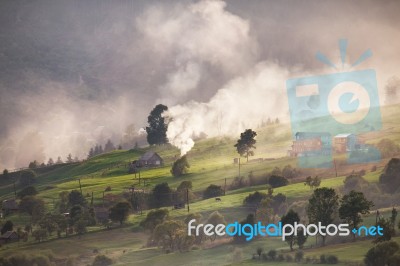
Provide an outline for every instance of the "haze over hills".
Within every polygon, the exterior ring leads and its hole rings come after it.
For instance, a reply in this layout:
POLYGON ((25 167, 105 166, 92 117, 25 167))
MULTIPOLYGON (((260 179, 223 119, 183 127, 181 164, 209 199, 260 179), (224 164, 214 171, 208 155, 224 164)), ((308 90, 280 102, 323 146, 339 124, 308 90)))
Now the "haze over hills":
POLYGON ((372 0, 362 3, 370 13, 363 12, 356 4, 345 1, 337 3, 321 3, 312 0, 305 4, 262 2, 243 3, 239 1, 220 2, 208 1, 195 2, 185 1, 173 3, 138 1, 111 2, 105 1, 78 1, 58 2, 41 0, 33 3, 22 1, 3 1, 0 8, 2 25, 0 49, 0 119, 1 123, 0 166, 11 168, 24 166, 35 158, 23 158, 25 154, 41 154, 36 159, 44 161, 50 157, 65 156, 69 153, 85 159, 90 146, 110 139, 119 144, 129 125, 134 123, 136 132, 146 124, 146 117, 153 106, 159 103, 167 104, 176 118, 176 124, 171 125, 171 141, 177 145, 200 133, 210 136, 233 135, 247 127, 254 126, 272 116, 284 118, 287 112, 285 93, 285 80, 289 77, 329 73, 314 57, 317 50, 322 52, 335 62, 339 61, 337 42, 341 37, 349 39, 348 63, 352 62, 369 47, 375 55, 359 67, 376 69, 381 97, 385 92, 385 85, 389 77, 396 75, 398 31, 397 24, 399 8, 395 1, 386 1, 378 6, 372 0), (33 135, 39 136, 31 152, 27 152, 26 142, 33 135), (217 129, 213 126, 224 120, 217 129))

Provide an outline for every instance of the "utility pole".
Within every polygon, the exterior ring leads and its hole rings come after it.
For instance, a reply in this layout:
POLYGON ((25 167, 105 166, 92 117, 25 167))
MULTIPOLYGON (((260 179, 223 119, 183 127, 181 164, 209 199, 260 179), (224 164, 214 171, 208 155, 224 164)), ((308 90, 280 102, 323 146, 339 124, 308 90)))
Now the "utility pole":
POLYGON ((83 195, 82 192, 81 182, 80 179, 78 179, 79 183, 79 184, 81 195, 83 195))
POLYGON ((338 176, 337 171, 336 160, 333 160, 334 164, 335 171, 336 177, 338 176))
POLYGON ((189 190, 188 188, 186 192, 187 206, 187 211, 189 212, 190 211, 189 202, 189 190))
POLYGON ((17 196, 16 191, 15 180, 14 178, 14 180, 13 185, 15 200, 17 196))
POLYGON ((140 170, 138 174, 139 176, 139 186, 141 183, 141 177, 140 170))
POLYGON ((239 174, 238 178, 240 178, 240 156, 238 159, 238 174, 239 174))
POLYGON ((224 197, 226 193, 226 179, 225 177, 224 190, 224 197))

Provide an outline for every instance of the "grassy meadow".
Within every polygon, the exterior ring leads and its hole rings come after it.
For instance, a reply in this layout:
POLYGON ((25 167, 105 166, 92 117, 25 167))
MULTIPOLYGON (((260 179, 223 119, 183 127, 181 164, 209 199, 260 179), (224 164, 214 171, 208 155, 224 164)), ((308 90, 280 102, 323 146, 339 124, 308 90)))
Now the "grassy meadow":
MULTIPOLYGON (((243 206, 243 200, 250 193, 256 191, 267 192, 267 185, 247 186, 230 191, 229 186, 239 174, 239 166, 232 161, 239 156, 233 146, 236 142, 236 138, 219 137, 217 138, 197 140, 193 149, 187 154, 190 165, 189 173, 179 178, 173 177, 170 172, 172 163, 180 156, 180 150, 169 145, 132 150, 119 150, 96 156, 83 162, 60 166, 39 175, 36 186, 39 191, 39 196, 45 200, 47 211, 53 211, 61 191, 79 190, 79 179, 81 184, 83 195, 94 195, 94 203, 101 206, 104 189, 110 185, 111 191, 104 194, 119 195, 127 191, 132 186, 149 191, 157 184, 166 182, 174 189, 184 180, 192 181, 195 197, 190 204, 190 213, 199 212, 205 216, 214 211, 219 211, 228 222, 244 219, 248 214, 254 212, 253 208, 243 206), (164 160, 164 166, 142 170, 140 174, 142 180, 140 185, 138 175, 128 174, 128 163, 137 159, 148 150, 156 151, 164 160), (224 187, 226 182, 226 195, 221 197, 221 201, 217 201, 213 198, 202 200, 202 193, 207 186, 214 184, 224 187), (142 183, 146 178, 146 186, 142 183)), ((287 244, 278 238, 262 238, 243 244, 233 244, 229 238, 218 239, 213 242, 209 241, 189 252, 167 254, 160 249, 146 246, 148 236, 138 229, 139 222, 143 220, 147 211, 142 213, 132 213, 124 226, 107 230, 100 226, 89 227, 89 232, 81 236, 74 236, 58 239, 50 237, 48 241, 37 243, 32 238, 27 242, 12 243, 0 246, 0 257, 15 251, 38 252, 48 252, 54 256, 59 265, 65 265, 66 259, 71 258, 78 265, 89 265, 98 252, 113 258, 115 265, 255 265, 264 263, 252 258, 259 246, 265 251, 276 249, 279 253, 295 255, 289 249, 287 244)), ((253 130, 258 133, 255 154, 247 163, 245 158, 241 158, 240 175, 246 178, 251 172, 258 178, 264 178, 276 167, 282 168, 287 165, 296 166, 296 159, 287 157, 287 151, 292 143, 289 124, 276 124, 253 130)), ((321 187, 331 187, 340 192, 345 177, 353 171, 366 170, 365 179, 371 184, 377 183, 380 175, 389 158, 384 158, 378 163, 351 165, 345 163, 344 158, 337 156, 337 169, 302 169, 301 177, 290 180, 290 184, 274 189, 274 194, 283 193, 287 197, 288 205, 308 199, 312 192, 310 188, 304 185, 304 178, 309 175, 322 177, 321 187), (377 167, 377 171, 370 171, 373 166, 377 167)), ((371 239, 358 239, 355 243, 348 239, 334 239, 325 247, 316 247, 314 238, 310 237, 305 245, 304 256, 312 258, 325 254, 333 254, 338 256, 341 265, 360 265, 367 250, 372 247, 371 239)), ((381 132, 366 133, 361 136, 367 143, 374 144, 383 138, 400 142, 400 122, 397 115, 400 111, 400 106, 396 105, 383 108, 383 128, 381 132)), ((14 198, 13 183, 2 182, 0 186, 0 200, 14 198)), ((11 219, 17 227, 23 227, 30 222, 30 216, 23 214, 13 214, 5 219, 11 219)), ((187 215, 187 209, 174 210, 169 208, 171 218, 181 219, 187 215)), ((363 218, 366 224, 374 224, 375 217, 373 213, 363 218)), ((280 262, 282 266, 299 265, 298 263, 280 262)), ((381 211, 386 215, 390 210, 391 204, 381 211)), ((394 239, 400 243, 400 236, 394 239)))

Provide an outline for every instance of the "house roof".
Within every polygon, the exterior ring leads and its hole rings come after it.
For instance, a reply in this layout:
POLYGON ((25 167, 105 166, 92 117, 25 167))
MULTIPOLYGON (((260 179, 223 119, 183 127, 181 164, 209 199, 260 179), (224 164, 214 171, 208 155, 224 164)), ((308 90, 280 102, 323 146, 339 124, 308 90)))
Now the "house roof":
POLYGON ((6 232, 2 235, 0 237, 2 239, 7 239, 11 237, 11 235, 16 234, 16 232, 14 231, 8 231, 6 232))
POLYGON ((145 161, 150 159, 155 155, 159 156, 158 154, 152 151, 148 151, 144 154, 143 154, 139 160, 143 160, 145 161))
POLYGON ((4 200, 2 203, 2 208, 5 209, 18 209, 18 205, 16 201, 13 199, 9 199, 11 200, 4 200))
POLYGON ((296 134, 295 135, 299 137, 304 139, 308 139, 322 137, 329 137, 330 135, 329 133, 325 132, 296 132, 296 134))
POLYGON ((355 135, 351 133, 342 133, 344 134, 339 134, 334 137, 335 138, 346 138, 352 135, 355 135))

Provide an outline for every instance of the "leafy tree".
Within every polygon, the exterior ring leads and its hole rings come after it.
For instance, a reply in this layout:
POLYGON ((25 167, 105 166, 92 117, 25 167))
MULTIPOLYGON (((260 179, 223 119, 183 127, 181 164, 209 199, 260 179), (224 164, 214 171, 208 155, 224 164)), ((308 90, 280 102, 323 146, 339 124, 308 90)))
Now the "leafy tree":
POLYGON ((189 199, 193 199, 195 196, 191 190, 192 190, 192 182, 190 181, 182 181, 179 186, 178 186, 176 191, 177 193, 178 200, 181 202, 186 202, 186 199, 188 193, 189 199))
MULTIPOLYGON (((254 214, 248 214, 246 218, 247 219, 242 220, 240 223, 242 226, 246 224, 254 224, 256 223, 254 214)), ((241 242, 245 242, 246 240, 246 236, 244 234, 238 235, 240 234, 236 234, 234 237, 234 241, 239 243, 241 242)), ((249 228, 245 228, 244 231, 247 233, 251 233, 249 228)))
POLYGON ((21 199, 22 198, 26 196, 34 196, 38 194, 38 192, 34 186, 29 186, 22 189, 22 190, 17 193, 17 197, 21 199))
POLYGON ((34 237, 36 241, 40 242, 45 239, 47 238, 47 231, 45 229, 39 228, 41 229, 37 229, 32 232, 32 236, 34 237))
POLYGON ((92 158, 95 154, 94 150, 95 149, 91 148, 88 154, 88 158, 87 156, 88 159, 92 158))
POLYGON ((72 190, 68 195, 68 202, 69 206, 73 206, 77 205, 84 206, 86 205, 86 200, 80 192, 76 190, 72 190))
POLYGON ((397 264, 389 264, 389 262, 394 255, 398 256, 399 249, 400 249, 398 244, 396 242, 392 241, 386 241, 388 242, 379 243, 370 249, 368 251, 365 256, 364 261, 364 263, 368 266, 374 266, 399 265, 397 264))
POLYGON ((59 193, 59 202, 58 200, 56 207, 57 205, 58 210, 60 213, 64 213, 67 212, 68 208, 69 200, 69 192, 65 191, 63 191, 59 193))
POLYGON ((240 138, 234 146, 235 148, 236 146, 237 151, 240 155, 241 156, 246 157, 247 161, 249 156, 253 156, 254 154, 255 145, 256 141, 255 138, 258 134, 256 132, 251 130, 252 129, 246 129, 242 134, 241 132, 240 138))
POLYGON ((319 187, 321 182, 321 178, 317 176, 316 175, 313 179, 311 176, 308 176, 305 181, 304 184, 305 185, 309 186, 311 190, 312 189, 317 188, 319 187))
POLYGON ((50 166, 54 165, 54 162, 52 158, 49 158, 47 165, 50 166))
POLYGON ((297 233, 296 242, 300 250, 301 249, 303 248, 305 243, 306 243, 308 236, 305 234, 304 233, 303 229, 300 228, 297 233))
POLYGON ((288 179, 294 178, 298 176, 301 173, 295 168, 294 168, 290 165, 286 165, 282 170, 282 176, 283 176, 288 179))
POLYGON ((187 158, 185 154, 184 156, 183 156, 174 162, 172 167, 171 172, 174 177, 178 177, 187 173, 188 172, 188 168, 190 168, 190 166, 187 160, 187 158))
MULTIPOLYGON (((332 223, 337 212, 338 206, 338 196, 333 188, 319 188, 314 191, 310 199, 309 198, 309 203, 307 207, 307 213, 310 223, 316 224, 320 221, 323 226, 326 226, 332 223)), ((326 236, 322 236, 322 245, 325 245, 326 236)))
POLYGON ((57 227, 57 225, 55 222, 53 215, 52 216, 49 212, 48 214, 44 215, 40 221, 38 223, 41 228, 46 230, 50 236, 51 236, 54 231, 56 231, 57 227))
POLYGON ((35 183, 37 178, 37 177, 36 173, 32 170, 25 170, 21 171, 19 179, 19 185, 20 187, 24 187, 29 186, 35 183))
POLYGON ((13 231, 13 225, 12 221, 8 220, 6 222, 1 229, 1 235, 2 235, 8 231, 13 231))
POLYGON ((3 172, 3 179, 8 179, 9 177, 9 171, 6 169, 4 169, 3 172))
POLYGON ((210 184, 203 193, 203 199, 206 199, 221 196, 224 194, 224 191, 221 186, 216 186, 218 185, 210 184))
POLYGON ((392 193, 396 192, 400 185, 400 159, 398 158, 392 158, 385 167, 385 168, 379 179, 379 183, 383 185, 383 186, 387 192, 392 193))
POLYGON ((106 143, 104 148, 104 152, 110 152, 115 150, 116 149, 114 145, 110 139, 108 139, 107 143, 106 143))
POLYGON ((37 216, 34 218, 41 218, 41 217, 44 213, 45 208, 44 201, 41 199, 34 196, 26 196, 19 202, 19 207, 21 211, 27 213, 32 216, 37 216))
POLYGON ((257 206, 262 200, 267 198, 269 196, 265 193, 256 191, 257 192, 251 193, 244 199, 243 203, 246 205, 255 205, 257 206))
POLYGON ((281 187, 284 186, 288 185, 289 181, 285 178, 286 177, 273 175, 269 177, 268 182, 271 186, 273 188, 281 187))
POLYGON ((57 164, 63 164, 63 162, 60 156, 58 156, 56 163, 57 164))
POLYGON ((83 217, 84 210, 83 210, 82 206, 78 205, 76 205, 71 208, 69 214, 70 212, 70 224, 72 225, 74 224, 83 217))
POLYGON ((73 158, 70 152, 67 157, 67 163, 72 163, 73 162, 73 158))
POLYGON ((395 230, 393 224, 392 224, 390 219, 382 218, 380 218, 377 223, 377 226, 380 226, 383 230, 383 235, 381 236, 379 236, 372 242, 377 243, 386 241, 390 241, 391 239, 395 234, 395 230))
POLYGON ((188 250, 194 241, 194 236, 188 236, 186 230, 185 225, 180 221, 171 220, 167 220, 161 224, 157 225, 153 233, 153 240, 160 245, 161 245, 164 250, 172 251, 177 250, 183 251, 184 250, 188 250))
POLYGON ((108 266, 113 264, 113 260, 110 258, 104 255, 97 255, 94 260, 92 264, 92 266, 108 266))
POLYGON ((400 154, 400 146, 392 140, 384 138, 385 139, 382 139, 378 142, 377 147, 380 151, 383 158, 388 158, 393 157, 399 154, 400 154))
POLYGON ((368 186, 369 183, 358 173, 353 173, 349 175, 348 175, 343 182, 344 184, 343 191, 344 193, 348 193, 353 190, 356 191, 363 191, 366 186, 368 186))
POLYGON ((66 232, 66 230, 68 227, 68 223, 67 219, 64 215, 60 214, 55 214, 57 215, 52 215, 52 219, 56 225, 57 236, 60 237, 62 232, 66 232))
MULTIPOLYGON (((340 201, 339 216, 342 219, 347 223, 354 228, 358 228, 358 226, 363 220, 361 216, 369 213, 370 209, 374 206, 373 202, 367 200, 362 192, 357 192, 353 190, 348 194, 344 196, 340 201)), ((355 241, 355 234, 353 234, 353 238, 355 241)))
POLYGON ((147 128, 146 126, 147 138, 147 142, 151 145, 159 145, 168 143, 168 140, 166 135, 168 127, 168 125, 165 120, 165 117, 162 116, 163 113, 168 110, 168 107, 164 105, 160 104, 158 104, 151 112, 149 116, 148 117, 148 122, 149 126, 147 128))
POLYGON ((169 187, 168 183, 165 182, 163 183, 158 184, 153 188, 152 193, 153 205, 158 208, 159 207, 163 207, 172 205, 171 204, 173 190, 169 187))
POLYGON ((38 167, 39 163, 35 160, 32 162, 30 162, 28 168, 30 169, 34 169, 38 167))
POLYGON ((131 210, 131 205, 127 202, 118 202, 118 203, 111 208, 110 207, 110 212, 109 217, 112 221, 119 222, 121 226, 122 225, 124 221, 128 218, 130 210, 131 210))
POLYGON ((83 219, 79 219, 75 224, 75 231, 80 235, 85 234, 87 231, 87 220, 83 219))
POLYGON ((157 210, 152 210, 149 212, 148 213, 146 217, 140 224, 143 227, 147 230, 148 230, 152 232, 156 226, 160 224, 165 221, 168 217, 169 215, 169 211, 166 209, 155 209, 157 210))
POLYGON ((256 251, 259 258, 260 260, 261 256, 262 252, 263 252, 263 248, 262 247, 258 247, 256 251))
MULTIPOLYGON (((294 226, 295 222, 297 222, 297 224, 300 220, 298 213, 297 213, 291 209, 290 209, 288 213, 286 215, 282 216, 281 221, 282 225, 284 225, 289 224, 294 226)), ((296 241, 296 237, 293 233, 293 235, 289 236, 286 237, 285 240, 288 244, 290 248, 291 251, 293 251, 293 245, 294 245, 296 241)))

